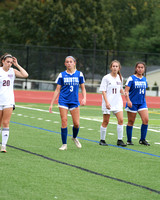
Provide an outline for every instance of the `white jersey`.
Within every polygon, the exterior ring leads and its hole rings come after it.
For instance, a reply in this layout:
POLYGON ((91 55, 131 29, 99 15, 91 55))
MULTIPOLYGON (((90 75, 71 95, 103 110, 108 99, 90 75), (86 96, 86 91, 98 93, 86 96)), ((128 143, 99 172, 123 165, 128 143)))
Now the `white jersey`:
MULTIPOLYGON (((112 76, 110 75, 112 74, 108 74, 104 76, 101 82, 100 89, 100 91, 105 91, 107 99, 110 104, 111 108, 109 111, 114 111, 121 110, 123 107, 123 103, 121 95, 120 90, 123 89, 123 81, 121 81, 119 76, 118 73, 116 78, 112 76)), ((106 108, 106 104, 102 94, 102 109, 105 108, 106 108)))
POLYGON ((10 68, 7 72, 2 69, 4 68, 0 67, 0 105, 6 105, 15 104, 13 88, 14 84, 15 77, 15 73, 13 69, 14 68, 10 68))

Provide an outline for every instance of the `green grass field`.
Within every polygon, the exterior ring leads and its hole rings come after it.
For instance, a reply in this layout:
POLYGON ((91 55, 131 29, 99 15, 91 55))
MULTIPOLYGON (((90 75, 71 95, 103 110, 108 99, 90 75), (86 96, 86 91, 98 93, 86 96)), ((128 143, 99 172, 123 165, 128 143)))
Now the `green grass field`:
MULTIPOLYGON (((17 103, 16 109, 13 113, 10 125, 10 136, 7 148, 7 153, 0 153, 0 199, 7 200, 52 200, 56 199, 61 200, 119 200, 123 199, 130 200, 156 200, 160 199, 160 109, 149 109, 149 127, 147 139, 152 146, 143 146, 138 143, 140 135, 140 131, 141 121, 138 115, 135 123, 135 127, 133 133, 133 140, 134 146, 128 146, 124 148, 116 146, 117 139, 116 126, 117 121, 115 117, 111 114, 110 123, 108 127, 106 141, 110 145, 106 147, 99 145, 100 126, 102 121, 102 116, 101 107, 90 106, 80 107, 80 126, 79 139, 82 145, 82 149, 77 148, 71 139, 72 131, 72 122, 70 114, 68 117, 68 147, 67 151, 61 151, 58 149, 61 145, 61 139, 60 130, 61 124, 57 105, 53 108, 54 114, 48 112, 49 105, 43 104, 31 104, 17 103)), ((126 125, 127 121, 126 113, 124 110, 124 125, 126 125)), ((126 142, 126 132, 124 126, 124 141, 126 142)))

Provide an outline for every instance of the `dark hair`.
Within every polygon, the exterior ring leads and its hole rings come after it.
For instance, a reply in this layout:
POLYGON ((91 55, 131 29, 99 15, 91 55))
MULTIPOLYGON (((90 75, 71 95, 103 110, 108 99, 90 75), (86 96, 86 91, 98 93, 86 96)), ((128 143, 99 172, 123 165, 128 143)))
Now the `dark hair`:
POLYGON ((135 66, 135 70, 134 74, 138 74, 137 73, 136 69, 139 64, 143 64, 143 65, 145 69, 143 74, 144 74, 146 69, 146 65, 145 62, 139 61, 138 61, 135 66))
POLYGON ((120 76, 121 83, 122 81, 122 76, 120 70, 121 69, 121 65, 119 61, 117 60, 113 60, 110 64, 109 68, 111 69, 112 66, 114 62, 118 63, 119 67, 118 75, 120 76))
POLYGON ((3 65, 2 60, 6 60, 6 58, 10 57, 10 58, 14 57, 10 54, 8 53, 5 53, 5 54, 1 56, 0 60, 0 64, 1 68, 3 65))

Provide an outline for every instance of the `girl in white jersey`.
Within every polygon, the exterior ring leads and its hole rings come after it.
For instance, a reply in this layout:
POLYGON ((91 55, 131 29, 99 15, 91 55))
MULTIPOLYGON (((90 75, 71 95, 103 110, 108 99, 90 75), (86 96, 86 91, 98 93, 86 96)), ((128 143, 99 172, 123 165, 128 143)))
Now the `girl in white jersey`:
POLYGON ((67 136, 68 132, 67 125, 67 118, 68 110, 70 110, 73 122, 73 135, 72 139, 77 147, 81 149, 82 146, 77 138, 77 137, 79 130, 79 106, 80 104, 78 98, 79 85, 80 85, 82 92, 83 99, 82 100, 81 105, 85 105, 86 103, 86 92, 84 82, 84 77, 81 71, 76 70, 76 62, 75 58, 71 56, 67 56, 65 60, 66 71, 60 73, 56 80, 57 86, 55 91, 49 108, 49 112, 52 113, 52 109, 54 102, 58 96, 59 95, 58 105, 60 113, 61 119, 61 132, 62 146, 58 149, 61 150, 67 150, 67 136))
POLYGON ((112 111, 115 115, 118 121, 117 128, 117 132, 118 136, 117 145, 120 146, 126 146, 123 141, 122 139, 123 137, 123 103, 122 99, 121 94, 124 94, 123 87, 123 82, 122 77, 120 72, 121 66, 119 61, 115 60, 111 62, 110 67, 111 73, 108 74, 104 76, 101 82, 100 89, 101 92, 102 90, 102 104, 103 120, 102 124, 100 128, 100 140, 99 144, 103 146, 107 146, 108 145, 105 141, 107 128, 108 125, 111 112, 112 111))
POLYGON ((1 152, 6 152, 6 146, 9 136, 9 124, 11 116, 15 102, 14 99, 14 94, 13 90, 14 82, 15 77, 23 78, 27 78, 28 77, 28 73, 18 64, 17 59, 10 54, 6 53, 0 58, 0 134, 2 130, 2 141, 1 152), (18 69, 15 69, 11 68, 12 64, 18 69))

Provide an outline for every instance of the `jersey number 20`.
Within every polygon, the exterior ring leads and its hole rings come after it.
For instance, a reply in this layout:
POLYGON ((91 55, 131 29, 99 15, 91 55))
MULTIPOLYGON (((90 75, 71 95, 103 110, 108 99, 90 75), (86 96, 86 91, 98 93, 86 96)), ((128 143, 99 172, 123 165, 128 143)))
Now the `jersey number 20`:
POLYGON ((10 80, 3 80, 3 86, 10 86, 10 80))

